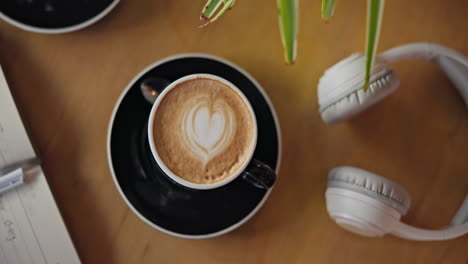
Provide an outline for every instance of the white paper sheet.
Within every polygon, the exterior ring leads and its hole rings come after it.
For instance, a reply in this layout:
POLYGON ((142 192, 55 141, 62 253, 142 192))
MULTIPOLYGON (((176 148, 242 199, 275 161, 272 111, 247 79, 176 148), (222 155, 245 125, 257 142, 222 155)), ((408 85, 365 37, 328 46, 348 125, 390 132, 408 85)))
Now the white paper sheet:
MULTIPOLYGON (((52 195, 41 167, 37 166, 26 171, 25 184, 15 189, 0 195, 0 264, 70 264, 81 263, 64 224, 52 195)), ((27 160, 35 159, 36 155, 24 127, 0 67, 0 169, 27 160)))

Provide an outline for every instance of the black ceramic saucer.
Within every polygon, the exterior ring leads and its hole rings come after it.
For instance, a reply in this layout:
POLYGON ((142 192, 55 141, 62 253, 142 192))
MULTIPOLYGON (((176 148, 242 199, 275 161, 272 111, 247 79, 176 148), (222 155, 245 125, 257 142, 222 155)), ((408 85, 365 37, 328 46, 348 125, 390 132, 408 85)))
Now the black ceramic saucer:
POLYGON ((225 78, 234 84, 246 95, 256 114, 258 126, 258 143, 253 157, 263 162, 278 171, 281 150, 279 126, 272 106, 259 84, 242 69, 222 59, 206 55, 196 54, 182 54, 153 64, 134 79, 123 93, 114 110, 109 129, 108 144, 108 158, 115 183, 122 196, 132 210, 144 221, 158 230, 175 236, 187 238, 208 238, 226 233, 236 228, 253 216, 266 200, 270 191, 264 191, 239 178, 220 188, 209 190, 194 190, 186 188, 174 182, 162 174, 151 154, 148 143, 146 123, 152 106, 144 100, 139 87, 142 81, 149 77, 161 77, 171 81, 190 74, 199 73, 209 73, 225 78))
POLYGON ((0 17, 9 23, 20 28, 34 32, 45 33, 64 33, 80 29, 89 25, 97 21, 111 11, 120 0, 0 0, 0 17))

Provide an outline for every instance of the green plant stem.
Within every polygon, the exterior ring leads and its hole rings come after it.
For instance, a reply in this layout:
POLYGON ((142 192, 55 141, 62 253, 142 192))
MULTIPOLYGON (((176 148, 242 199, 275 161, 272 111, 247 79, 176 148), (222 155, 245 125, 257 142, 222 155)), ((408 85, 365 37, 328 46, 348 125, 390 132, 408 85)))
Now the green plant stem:
POLYGON ((209 0, 205 6, 204 7, 202 11, 201 19, 203 20, 210 19, 219 7, 223 2, 223 0, 209 0))
POLYGON ((322 1, 321 9, 322 19, 327 20, 331 19, 332 15, 333 17, 335 6, 335 0, 322 0, 322 1))
POLYGON ((297 45, 298 23, 298 0, 277 0, 277 3, 279 11, 279 24, 281 36, 282 41, 284 49, 284 56, 286 64, 293 64, 296 58, 297 52, 297 45))
POLYGON ((366 48, 365 78, 364 87, 365 92, 368 89, 371 70, 373 65, 378 44, 379 37, 384 6, 384 0, 368 0, 367 19, 367 25, 366 48))
POLYGON ((208 20, 208 21, 200 27, 206 26, 206 25, 215 21, 225 13, 225 11, 230 9, 234 6, 235 0, 208 0, 202 11, 200 18, 202 20, 208 20), (223 7, 219 11, 218 10, 223 3, 223 7), (217 14, 216 11, 217 11, 219 12, 217 14))
POLYGON ((234 4, 234 0, 229 0, 224 2, 224 6, 222 8, 210 21, 210 23, 215 21, 224 14, 224 12, 231 8, 232 8, 233 4, 234 4))

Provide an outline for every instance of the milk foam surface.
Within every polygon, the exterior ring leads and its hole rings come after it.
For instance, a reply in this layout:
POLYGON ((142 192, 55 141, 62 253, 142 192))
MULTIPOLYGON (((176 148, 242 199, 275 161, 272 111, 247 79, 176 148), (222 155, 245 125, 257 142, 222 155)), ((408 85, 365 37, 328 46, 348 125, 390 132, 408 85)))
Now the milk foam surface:
POLYGON ((221 82, 204 78, 200 78, 180 83, 166 94, 156 112, 154 123, 154 140, 157 151, 164 164, 177 176, 194 183, 211 183, 223 180, 237 171, 246 161, 254 145, 254 121, 245 102, 233 89, 221 82))

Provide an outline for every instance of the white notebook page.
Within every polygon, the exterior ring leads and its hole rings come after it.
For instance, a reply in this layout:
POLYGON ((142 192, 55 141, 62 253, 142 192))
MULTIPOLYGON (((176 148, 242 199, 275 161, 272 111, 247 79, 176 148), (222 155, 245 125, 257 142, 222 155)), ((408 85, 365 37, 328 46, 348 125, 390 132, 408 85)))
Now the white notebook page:
MULTIPOLYGON (((0 264, 71 264, 80 263, 79 259, 50 190, 41 167, 37 166, 26 172, 24 185, 0 195, 0 264)), ((34 159, 36 155, 21 120, 2 71, 0 67, 0 169, 7 167, 26 160, 34 159)))

